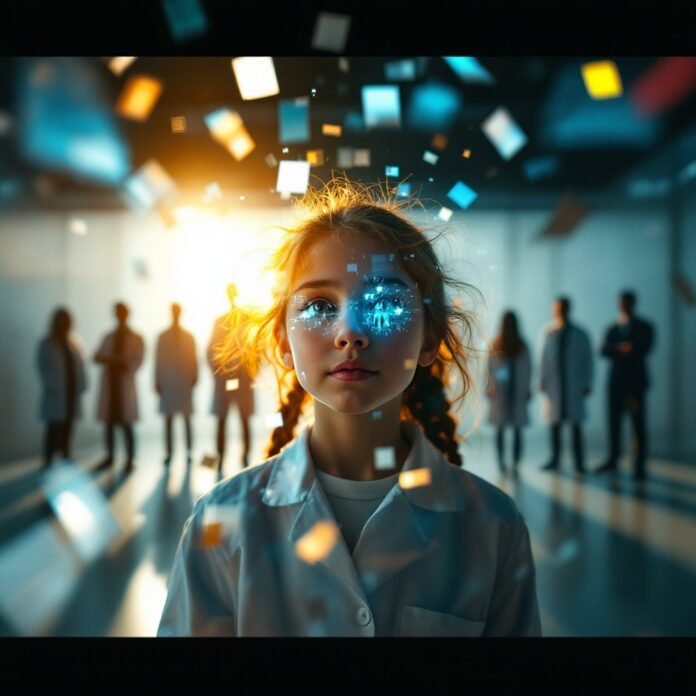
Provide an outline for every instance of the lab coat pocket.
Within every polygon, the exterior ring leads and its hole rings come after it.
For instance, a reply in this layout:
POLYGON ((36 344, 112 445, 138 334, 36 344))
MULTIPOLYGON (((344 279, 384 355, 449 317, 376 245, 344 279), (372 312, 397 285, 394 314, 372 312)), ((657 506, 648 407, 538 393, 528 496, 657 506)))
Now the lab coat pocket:
POLYGON ((465 619, 449 614, 434 611, 413 606, 404 606, 402 610, 400 630, 400 636, 449 637, 459 636, 464 637, 477 637, 481 635, 485 626, 485 622, 465 619))

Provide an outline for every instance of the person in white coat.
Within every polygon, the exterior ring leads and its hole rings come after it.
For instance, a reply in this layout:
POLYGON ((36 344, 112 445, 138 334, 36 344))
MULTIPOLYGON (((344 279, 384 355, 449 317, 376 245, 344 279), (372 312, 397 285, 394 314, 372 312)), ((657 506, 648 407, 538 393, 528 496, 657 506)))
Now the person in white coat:
POLYGON ((57 451, 66 459, 71 457, 73 425, 75 420, 82 416, 81 395, 88 388, 81 342, 72 332, 72 317, 66 308, 58 307, 53 314, 48 335, 41 340, 38 346, 36 362, 41 383, 40 417, 46 424, 43 453, 44 459, 44 467, 49 467, 57 451))
POLYGON ((564 422, 572 425, 575 472, 585 474, 582 423, 585 417, 585 399, 590 395, 593 383, 594 363, 591 341, 587 332, 568 320, 572 304, 567 297, 559 297, 552 305, 554 321, 545 331, 541 354, 540 387, 544 396, 543 411, 544 418, 550 426, 552 458, 543 466, 542 470, 555 470, 559 468, 561 427, 564 422))
POLYGON ((505 464, 505 429, 510 426, 513 431, 513 460, 512 473, 516 476, 522 453, 522 430, 529 422, 527 405, 531 395, 531 362, 530 355, 526 342, 520 337, 516 314, 510 310, 503 314, 500 333, 492 342, 487 364, 487 395, 490 401, 488 422, 496 428, 496 447, 499 469, 503 475, 507 472, 505 464))
POLYGON ((100 387, 97 418, 105 422, 105 436, 107 455, 99 466, 106 467, 113 463, 114 453, 114 429, 116 425, 120 426, 124 433, 127 455, 126 470, 130 471, 134 468, 135 443, 133 424, 138 419, 138 409, 135 379, 135 373, 142 364, 144 356, 144 342, 141 336, 134 332, 127 324, 129 311, 126 305, 120 302, 115 305, 114 309, 118 324, 117 328, 105 336, 94 356, 94 361, 103 366, 100 387))
MULTIPOLYGON (((207 350, 207 357, 214 379, 214 390, 211 413, 217 417, 217 433, 216 440, 218 459, 218 471, 222 473, 226 447, 226 423, 230 407, 235 405, 238 412, 242 431, 243 447, 241 462, 242 469, 248 466, 251 443, 250 426, 250 419, 254 412, 254 397, 251 377, 238 360, 221 363, 218 354, 219 347, 226 341, 230 316, 225 314, 216 318, 207 350)), ((236 306, 238 291, 235 285, 231 283, 226 287, 231 310, 241 312, 236 306)))
POLYGON ((271 360, 280 381, 282 425, 273 430, 266 461, 222 481, 195 503, 177 548, 158 636, 539 636, 541 631, 535 585, 535 572, 526 522, 512 500, 496 487, 462 469, 457 426, 446 391, 451 368, 460 371, 463 399, 472 381, 466 367, 470 313, 449 303, 444 283, 458 289, 470 287, 444 275, 426 235, 404 217, 344 181, 334 181, 317 194, 314 212, 286 240, 273 256, 279 279, 271 308, 259 315, 230 354, 241 358, 255 376, 262 359, 271 360), (303 407, 312 405, 314 418, 302 423, 303 407))
POLYGON ((193 438, 190 418, 193 410, 192 393, 198 378, 198 366, 194 336, 180 325, 181 306, 174 302, 171 306, 172 318, 172 326, 158 336, 156 347, 155 370, 155 390, 160 395, 159 412, 165 416, 165 440, 166 454, 164 462, 165 466, 170 465, 173 449, 172 427, 174 414, 181 413, 184 422, 187 452, 187 462, 191 462, 192 444, 193 438))

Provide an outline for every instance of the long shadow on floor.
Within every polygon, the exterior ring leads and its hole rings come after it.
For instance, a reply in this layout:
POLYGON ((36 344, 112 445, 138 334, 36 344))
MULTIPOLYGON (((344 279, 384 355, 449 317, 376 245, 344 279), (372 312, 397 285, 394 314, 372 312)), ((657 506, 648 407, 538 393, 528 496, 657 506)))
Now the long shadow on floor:
MULTIPOLYGON (((590 519, 575 510, 540 492, 519 479, 512 491, 512 496, 523 514, 532 537, 544 551, 544 558, 535 559, 539 605, 571 636, 627 636, 646 635, 693 636, 696 625, 696 596, 693 591, 696 575, 687 568, 637 540, 590 519)), ((593 494, 593 489, 578 481, 574 502, 582 511, 584 500, 593 494)), ((635 527, 639 535, 642 518, 636 517, 635 527)), ((551 493, 553 497, 555 485, 551 483, 551 493)))

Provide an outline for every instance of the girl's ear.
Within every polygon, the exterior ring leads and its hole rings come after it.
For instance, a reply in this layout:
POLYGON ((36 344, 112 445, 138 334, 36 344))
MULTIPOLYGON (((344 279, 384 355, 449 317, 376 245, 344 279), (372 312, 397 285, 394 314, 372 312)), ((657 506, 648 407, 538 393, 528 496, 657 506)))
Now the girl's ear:
POLYGON ((292 353, 285 329, 281 326, 274 330, 274 336, 280 352, 282 356, 282 361, 285 366, 290 369, 293 368, 294 364, 292 357, 292 353))
POLYGON ((426 367, 432 364, 436 359, 439 349, 440 342, 434 335, 430 329, 426 329, 424 341, 418 358, 418 365, 421 366, 426 367))

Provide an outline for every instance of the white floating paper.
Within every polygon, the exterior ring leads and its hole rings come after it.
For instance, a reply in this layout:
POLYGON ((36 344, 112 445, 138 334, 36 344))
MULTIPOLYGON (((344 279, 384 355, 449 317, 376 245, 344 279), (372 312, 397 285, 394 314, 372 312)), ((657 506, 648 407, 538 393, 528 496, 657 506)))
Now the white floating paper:
POLYGON ((243 100, 249 100, 258 99, 279 94, 279 89, 273 59, 269 57, 259 57, 253 56, 232 59, 231 64, 239 90, 243 100))
POLYGON ((433 165, 437 164, 439 157, 438 155, 430 151, 426 150, 423 155, 423 160, 429 164, 433 165))
POLYGON ((322 50, 337 53, 343 53, 346 45, 351 21, 351 16, 328 12, 320 12, 317 17, 311 42, 311 47, 315 50, 322 50))
POLYGON ((394 447, 387 446, 389 447, 374 447, 374 469, 381 470, 392 469, 396 468, 396 461, 394 447))
POLYGON ((481 127, 483 131, 494 146, 502 158, 509 161, 528 141, 527 137, 509 113, 504 107, 500 107, 490 115, 483 123, 481 127))
POLYGON ((394 127, 399 128, 401 124, 400 90, 398 86, 392 85, 371 85, 362 87, 362 102, 365 124, 367 128, 384 127, 394 127))
POLYGON ((442 206, 438 214, 438 218, 446 222, 447 222, 451 219, 453 212, 452 210, 442 206))
POLYGON ((304 194, 308 187, 310 172, 310 163, 305 161, 283 160, 279 162, 276 190, 281 193, 288 194, 304 194))

